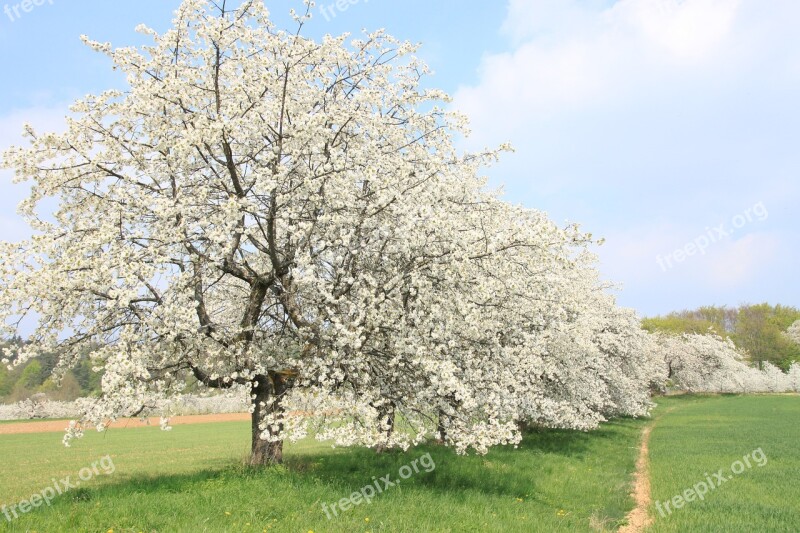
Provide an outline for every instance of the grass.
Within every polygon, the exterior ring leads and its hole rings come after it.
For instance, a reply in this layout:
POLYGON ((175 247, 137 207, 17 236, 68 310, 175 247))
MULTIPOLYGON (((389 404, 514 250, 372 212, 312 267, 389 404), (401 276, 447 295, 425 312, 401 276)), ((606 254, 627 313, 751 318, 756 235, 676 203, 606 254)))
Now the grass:
POLYGON ((243 467, 250 427, 242 422, 176 426, 167 434, 155 428, 115 429, 104 435, 92 433, 66 450, 61 446, 59 433, 0 436, 0 454, 7 459, 0 472, 0 502, 9 504, 27 498, 66 474, 75 478, 79 471, 109 453, 115 465, 114 475, 100 475, 53 501, 52 507, 40 506, 8 524, 0 514, 0 527, 12 531, 145 531, 287 531, 291 532, 386 531, 587 531, 616 530, 632 504, 629 491, 639 435, 645 421, 617 420, 592 433, 557 431, 530 432, 517 450, 510 447, 494 449, 486 456, 457 457, 448 449, 432 446, 378 455, 369 450, 338 449, 310 440, 287 446, 286 466, 267 470, 243 467), (375 497, 371 504, 363 503, 328 520, 321 505, 333 503, 388 474, 397 480, 399 469, 429 452, 436 469, 421 471, 375 497))
POLYGON ((660 502, 664 517, 654 505, 650 510, 656 521, 650 530, 654 533, 671 532, 750 532, 754 531, 793 532, 800 530, 800 462, 800 396, 726 396, 670 398, 663 399, 655 416, 663 414, 652 431, 650 443, 650 475, 654 502, 660 502), (670 506, 671 512, 666 511, 663 503, 706 479, 708 474, 718 487, 709 490, 702 501, 696 498, 679 509, 670 506), (721 468, 723 476, 732 478, 720 484, 714 476, 721 468), (766 462, 753 460, 762 457, 759 453, 751 454, 760 447, 766 457, 766 462), (736 461, 742 461, 743 467, 737 464, 734 469, 744 471, 735 475, 731 468, 736 461), (749 455, 750 469, 743 459, 749 455))
MULTIPOLYGON (((176 426, 164 434, 156 427, 115 429, 105 434, 91 433, 68 449, 62 447, 59 433, 0 435, 0 454, 6 459, 0 471, 0 506, 28 498, 64 476, 75 478, 80 470, 110 454, 115 468, 113 475, 101 475, 9 523, 0 513, 0 531, 161 532, 276 531, 299 532, 510 531, 616 531, 633 504, 629 491, 641 429, 651 421, 622 419, 605 424, 596 432, 538 431, 528 433, 519 449, 495 448, 486 456, 457 457, 448 449, 432 446, 378 455, 367 449, 335 449, 311 439, 287 446, 285 467, 258 470, 243 466, 249 435, 248 423, 236 422, 176 426), (396 481, 400 468, 428 453, 436 467, 429 472, 421 471, 365 503, 327 519, 323 508, 387 475, 396 481)), ((722 468, 729 472, 732 464, 760 447, 768 459, 762 468, 754 465, 704 496, 704 501, 694 501, 662 517, 654 505, 652 532, 704 532, 797 531, 800 520, 800 452, 800 396, 691 396, 660 398, 650 442, 650 471, 654 501, 664 503, 722 468)))
POLYGON ((46 419, 33 419, 11 420, 0 420, 0 425, 9 424, 32 423, 40 422, 45 421, 55 421, 62 420, 66 422, 70 420, 66 418, 62 419, 57 419, 50 418, 46 419))

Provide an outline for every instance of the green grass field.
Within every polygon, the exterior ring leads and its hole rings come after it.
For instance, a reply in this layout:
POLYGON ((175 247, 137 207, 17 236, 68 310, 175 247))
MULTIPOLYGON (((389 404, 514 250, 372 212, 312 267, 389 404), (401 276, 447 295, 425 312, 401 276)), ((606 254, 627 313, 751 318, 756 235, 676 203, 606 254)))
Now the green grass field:
POLYGON ((592 434, 556 431, 529 434, 519 449, 496 449, 484 457, 458 457, 449 450, 433 446, 378 455, 369 450, 337 449, 309 440, 288 447, 286 467, 263 472, 240 466, 247 452, 248 426, 242 423, 177 426, 168 434, 153 428, 114 430, 106 434, 90 434, 67 450, 60 445, 60 433, 0 436, 0 452, 5 459, 0 478, 0 502, 8 504, 29 496, 66 475, 76 476, 80 470, 110 453, 115 467, 114 475, 100 475, 45 506, 38 507, 10 523, 0 521, 0 526, 15 531, 272 531, 593 531, 592 527, 614 529, 622 522, 631 502, 628 492, 638 436, 645 421, 620 420, 608 424, 592 434), (363 503, 328 520, 321 503, 334 503, 389 473, 396 480, 400 468, 429 452, 436 467, 429 474, 423 470, 377 496, 370 504, 363 503))
MULTIPOLYGON (((616 420, 591 433, 545 431, 529 433, 520 447, 495 449, 486 456, 457 457, 450 450, 432 446, 378 455, 369 450, 338 449, 310 440, 287 446, 287 465, 269 470, 243 468, 250 427, 240 422, 179 426, 167 433, 154 428, 119 429, 103 434, 92 433, 65 450, 57 433, 1 436, 0 506, 26 499, 66 475, 76 479, 80 470, 110 454, 114 464, 114 474, 99 474, 54 500, 51 506, 40 506, 10 522, 0 513, 0 530, 17 531, 161 532, 244 531, 331 532, 426 531, 616 531, 633 505, 629 492, 640 433, 649 420, 616 420), (321 505, 334 503, 388 475, 397 481, 399 470, 429 452, 435 468, 417 473, 363 503, 328 519, 321 505)), ((654 531, 797 531, 800 527, 800 451, 800 397, 660 398, 650 444, 653 499, 666 500, 704 479, 704 473, 724 468, 760 446, 769 460, 765 466, 752 468, 707 494, 704 501, 693 501, 662 519, 653 506, 654 531)))
POLYGON ((800 532, 800 396, 720 396, 716 397, 664 398, 657 414, 663 414, 651 434, 650 449, 650 474, 653 500, 661 503, 661 513, 654 504, 650 511, 655 520, 651 532, 800 532), (701 482, 705 482, 709 488, 702 501, 696 497, 679 508, 667 510, 663 503, 701 482), (727 479, 721 484, 715 473, 727 479), (707 477, 716 487, 711 489, 707 477))

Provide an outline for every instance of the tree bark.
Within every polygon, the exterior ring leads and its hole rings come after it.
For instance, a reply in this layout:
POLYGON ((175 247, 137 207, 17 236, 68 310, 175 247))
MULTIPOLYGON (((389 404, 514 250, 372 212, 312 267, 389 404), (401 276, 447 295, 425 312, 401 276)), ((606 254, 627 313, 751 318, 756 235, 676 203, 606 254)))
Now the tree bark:
MULTIPOLYGON (((394 430, 395 420, 395 412, 394 405, 391 405, 387 412, 382 413, 382 418, 386 421, 387 427, 385 434, 387 441, 391 436, 394 430)), ((376 448, 376 453, 380 454, 387 450, 387 446, 386 443, 380 443, 376 448)))
POLYGON ((438 419, 436 433, 436 443, 442 445, 446 443, 447 435, 447 422, 450 420, 441 408, 438 413, 438 419))
MULTIPOLYGON (((286 378, 283 374, 270 372, 269 376, 259 375, 253 379, 253 411, 251 417, 251 455, 248 463, 253 466, 269 466, 283 463, 283 440, 266 440, 261 438, 262 431, 259 427, 265 416, 273 414, 282 414, 284 410, 282 403, 283 397, 289 386, 286 378)), ((275 435, 282 431, 283 427, 281 423, 276 427, 266 428, 270 435, 275 435)))

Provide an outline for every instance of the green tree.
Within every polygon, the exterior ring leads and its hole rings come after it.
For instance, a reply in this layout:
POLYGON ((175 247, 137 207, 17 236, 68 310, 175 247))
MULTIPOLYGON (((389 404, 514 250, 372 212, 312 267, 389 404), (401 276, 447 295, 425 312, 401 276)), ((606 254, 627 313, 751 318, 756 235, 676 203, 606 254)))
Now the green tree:
POLYGON ((750 354, 751 359, 760 363, 766 361, 770 362, 786 370, 792 362, 800 360, 800 347, 787 338, 784 333, 795 320, 800 319, 800 310, 793 307, 779 305, 773 306, 767 303, 753 305, 744 305, 739 308, 734 333, 732 337, 735 343, 750 354))
POLYGON ((753 361, 759 364, 768 361, 787 371, 793 361, 800 361, 800 345, 791 341, 784 332, 796 321, 800 319, 800 311, 795 307, 763 303, 754 305, 745 304, 735 308, 712 306, 704 306, 697 309, 674 312, 667 315, 643 319, 642 324, 643 328, 651 332, 657 331, 675 334, 688 333, 707 333, 711 331, 719 335, 731 338, 737 346, 745 350, 753 361))
POLYGON ((688 312, 674 312, 663 316, 642 319, 642 327, 649 332, 663 332, 673 334, 691 333, 702 334, 712 331, 719 335, 724 335, 725 331, 721 330, 719 326, 710 320, 695 316, 688 312))
POLYGON ((45 381, 46 376, 43 372, 42 364, 38 360, 34 360, 26 365, 18 381, 19 384, 28 389, 33 389, 38 387, 45 381))
POLYGON ((60 385, 57 385, 52 379, 48 378, 39 389, 40 392, 45 392, 49 399, 59 401, 70 401, 82 396, 82 392, 81 387, 77 380, 71 371, 65 374, 62 379, 60 385))
POLYGON ((93 364, 88 356, 85 356, 78 365, 74 367, 71 371, 80 387, 83 396, 91 396, 100 392, 101 386, 102 373, 95 372, 93 369, 93 364))
POLYGON ((717 331, 727 333, 732 333, 735 328, 736 318, 738 314, 738 309, 719 306, 703 306, 695 311, 691 312, 694 316, 712 323, 717 331))
POLYGON ((10 373, 5 365, 0 364, 0 398, 1 398, 9 394, 13 387, 14 383, 10 376, 10 373))

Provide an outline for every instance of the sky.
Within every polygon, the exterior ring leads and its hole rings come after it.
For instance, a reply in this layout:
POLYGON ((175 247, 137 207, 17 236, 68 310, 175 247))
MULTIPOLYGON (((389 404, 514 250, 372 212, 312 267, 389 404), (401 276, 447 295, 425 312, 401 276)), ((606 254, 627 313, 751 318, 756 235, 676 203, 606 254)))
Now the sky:
MULTIPOLYGON (((486 172, 493 187, 502 187, 506 201, 545 211, 559 224, 575 223, 606 242, 596 249, 604 278, 619 284, 618 302, 648 316, 701 306, 767 302, 800 307, 800 223, 800 35, 796 30, 800 4, 795 0, 594 0, 424 1, 322 0, 304 34, 312 38, 386 28, 394 37, 422 44, 418 54, 436 73, 424 83, 452 94, 451 108, 469 116, 473 135, 459 142, 465 151, 511 142, 516 150, 486 172)), ((111 88, 124 89, 124 80, 111 70, 109 61, 80 43, 80 34, 118 46, 145 45, 147 38, 133 31, 140 22, 160 31, 167 29, 179 0, 29 0, 0 0, 0 69, 0 150, 21 142, 20 129, 26 120, 41 130, 62 130, 68 105, 77 98, 111 88)), ((15 210, 27 193, 27 185, 13 184, 11 171, 0 170, 0 240, 17 241, 31 234, 15 210)), ((299 0, 266 1, 278 25, 289 27, 289 9, 303 7, 299 0)))

